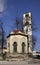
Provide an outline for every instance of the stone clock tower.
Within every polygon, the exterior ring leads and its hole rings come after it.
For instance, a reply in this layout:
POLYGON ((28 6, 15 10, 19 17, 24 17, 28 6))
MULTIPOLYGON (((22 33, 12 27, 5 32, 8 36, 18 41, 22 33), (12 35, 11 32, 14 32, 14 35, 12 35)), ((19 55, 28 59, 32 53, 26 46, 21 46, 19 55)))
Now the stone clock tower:
POLYGON ((32 17, 31 12, 30 12, 23 14, 23 29, 24 33, 28 35, 28 52, 31 53, 32 53, 32 17))

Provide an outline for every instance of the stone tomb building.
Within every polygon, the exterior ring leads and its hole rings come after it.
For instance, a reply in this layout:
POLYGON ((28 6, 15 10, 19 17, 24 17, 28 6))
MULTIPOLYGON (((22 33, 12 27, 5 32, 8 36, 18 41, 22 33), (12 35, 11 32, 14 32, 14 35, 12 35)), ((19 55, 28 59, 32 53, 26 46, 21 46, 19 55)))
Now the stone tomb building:
POLYGON ((10 33, 7 37, 7 53, 9 58, 11 58, 15 59, 16 57, 16 59, 20 58, 23 59, 27 56, 28 50, 28 44, 27 35, 24 33, 18 30, 14 30, 16 31, 10 33))
POLYGON ((27 58, 27 57, 29 54, 32 54, 32 15, 31 12, 28 12, 28 13, 23 14, 23 32, 20 31, 18 30, 16 30, 14 32, 12 32, 8 35, 8 37, 7 37, 7 51, 8 51, 8 56, 14 58, 14 57, 18 59, 20 57, 20 58, 27 58), (25 32, 23 33, 23 32, 25 32), (28 54, 28 53, 30 53, 28 54))

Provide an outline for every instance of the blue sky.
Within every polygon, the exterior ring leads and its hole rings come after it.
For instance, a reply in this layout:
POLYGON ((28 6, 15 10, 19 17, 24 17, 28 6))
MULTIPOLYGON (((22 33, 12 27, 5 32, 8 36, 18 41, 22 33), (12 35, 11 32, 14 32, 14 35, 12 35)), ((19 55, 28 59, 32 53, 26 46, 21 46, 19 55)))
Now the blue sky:
POLYGON ((40 49, 40 0, 0 0, 0 19, 3 23, 3 26, 6 33, 6 37, 12 30, 13 27, 13 30, 16 29, 15 19, 17 15, 19 18, 26 12, 32 12, 32 22, 34 25, 32 26, 36 28, 36 30, 33 30, 33 34, 36 38, 37 39, 35 47, 35 50, 39 51, 40 49))

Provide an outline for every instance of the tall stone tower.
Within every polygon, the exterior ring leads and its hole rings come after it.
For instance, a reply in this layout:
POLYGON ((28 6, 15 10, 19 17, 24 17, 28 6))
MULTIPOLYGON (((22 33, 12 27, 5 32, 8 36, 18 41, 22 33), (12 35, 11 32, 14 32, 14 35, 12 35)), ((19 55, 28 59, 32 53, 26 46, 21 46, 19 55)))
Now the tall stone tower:
POLYGON ((28 35, 28 52, 31 53, 32 53, 32 17, 31 12, 30 12, 23 14, 23 29, 24 33, 28 35))

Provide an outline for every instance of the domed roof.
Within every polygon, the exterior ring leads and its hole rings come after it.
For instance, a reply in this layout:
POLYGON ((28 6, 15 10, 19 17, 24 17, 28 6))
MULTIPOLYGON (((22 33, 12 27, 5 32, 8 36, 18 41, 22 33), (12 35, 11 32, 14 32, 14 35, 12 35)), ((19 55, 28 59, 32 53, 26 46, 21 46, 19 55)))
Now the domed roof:
POLYGON ((21 35, 26 36, 28 35, 23 32, 19 30, 15 30, 11 32, 7 37, 7 38, 11 35, 21 35))

